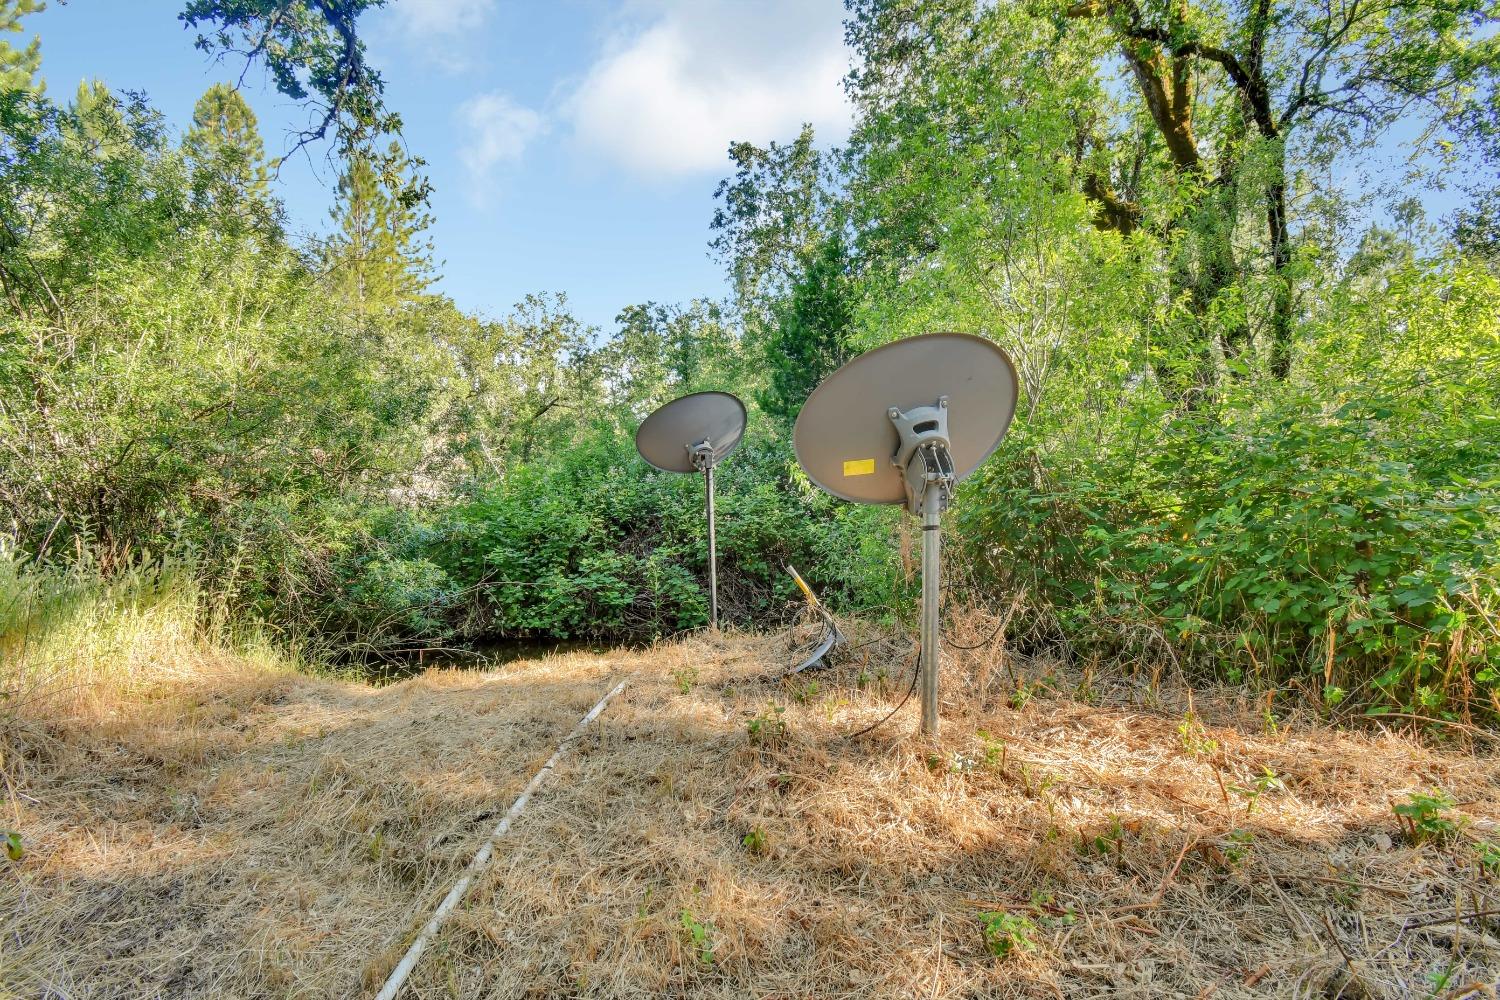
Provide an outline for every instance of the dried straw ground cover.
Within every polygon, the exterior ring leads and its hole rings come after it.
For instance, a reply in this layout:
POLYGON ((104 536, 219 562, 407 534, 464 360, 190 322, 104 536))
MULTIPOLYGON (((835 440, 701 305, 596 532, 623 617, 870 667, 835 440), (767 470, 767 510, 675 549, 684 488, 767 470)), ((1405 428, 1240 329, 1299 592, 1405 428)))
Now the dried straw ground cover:
POLYGON ((343 997, 357 994, 380 972, 378 956, 472 852, 484 816, 504 808, 592 702, 603 663, 563 661, 503 675, 441 670, 383 689, 203 660, 197 679, 160 686, 101 714, 60 722, 13 721, 5 755, 10 828, 21 831, 28 853, 3 873, 0 994, 22 997, 343 997))
POLYGON ((1261 705, 1199 691, 1190 717, 1185 690, 1119 680, 1110 684, 987 646, 949 664, 943 743, 928 749, 912 738, 914 704, 866 737, 845 737, 883 715, 904 693, 908 649, 877 641, 834 671, 793 684, 767 679, 795 656, 789 636, 690 641, 629 654, 563 656, 482 672, 436 671, 384 688, 216 664, 103 713, 44 724, 36 714, 11 720, 5 761, 13 823, 30 852, 4 872, 3 986, 14 995, 88 997, 340 997, 373 993, 494 819, 578 717, 621 675, 634 678, 588 738, 575 745, 416 971, 408 995, 423 997, 1334 996, 1490 995, 1500 962, 1500 923, 1453 915, 1500 908, 1500 890, 1473 850, 1500 816, 1500 765, 1484 754, 1423 746, 1395 733, 1340 733, 1307 719, 1265 719, 1261 705), (1459 802, 1443 815, 1469 819, 1455 837, 1410 844, 1391 807, 1439 787, 1459 802))

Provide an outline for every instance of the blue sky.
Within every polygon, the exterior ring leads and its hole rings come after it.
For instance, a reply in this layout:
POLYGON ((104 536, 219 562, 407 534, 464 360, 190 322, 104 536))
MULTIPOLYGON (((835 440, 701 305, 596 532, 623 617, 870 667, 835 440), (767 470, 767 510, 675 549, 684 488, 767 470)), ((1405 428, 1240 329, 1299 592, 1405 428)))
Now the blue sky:
MULTIPOLYGON (((837 0, 394 0, 362 23, 373 63, 386 75, 388 104, 403 115, 411 151, 426 158, 435 189, 433 234, 443 277, 439 287, 467 310, 498 317, 528 292, 565 291, 580 320, 609 329, 622 306, 643 301, 673 302, 725 293, 723 270, 706 256, 714 186, 730 169, 725 150, 731 140, 791 139, 806 120, 832 141, 844 137, 850 116, 838 81, 848 66, 837 0)), ((185 127, 196 99, 210 84, 239 77, 239 63, 217 64, 193 48, 193 35, 176 20, 181 0, 55 0, 23 27, 42 36, 43 74, 53 97, 68 97, 81 79, 98 77, 114 89, 143 90, 177 128, 185 127)), ((334 171, 320 154, 287 163, 278 182, 295 230, 323 231, 333 197, 334 171)), ((243 91, 259 115, 269 154, 284 150, 286 132, 301 120, 298 109, 252 73, 243 91)))

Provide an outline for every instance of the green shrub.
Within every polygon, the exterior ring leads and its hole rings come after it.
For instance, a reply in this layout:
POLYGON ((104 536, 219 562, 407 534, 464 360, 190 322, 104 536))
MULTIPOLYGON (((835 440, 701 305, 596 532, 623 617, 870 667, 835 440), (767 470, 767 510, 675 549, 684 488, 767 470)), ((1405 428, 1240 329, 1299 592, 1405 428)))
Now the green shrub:
MULTIPOLYGON (((549 462, 515 468, 502 481, 483 484, 449 511, 431 558, 472 595, 470 629, 498 636, 528 633, 568 636, 640 637, 669 634, 705 624, 708 618, 707 556, 702 477, 656 472, 643 464, 627 436, 603 428, 549 462)), ((720 605, 722 620, 748 625, 780 621, 799 596, 782 565, 794 563, 836 604, 880 602, 892 592, 895 574, 888 550, 871 551, 863 535, 883 530, 878 511, 850 511, 807 491, 793 474, 789 455, 769 443, 750 441, 722 465, 716 472, 720 605)))
POLYGON ((1023 428, 970 491, 964 526, 971 553, 989 562, 996 578, 1030 583, 1051 603, 1071 640, 1126 657, 1180 658, 1235 682, 1249 676, 1268 686, 1300 678, 1305 690, 1331 692, 1330 699, 1428 713, 1456 712, 1463 702, 1495 710, 1500 671, 1500 454, 1500 280, 1468 265, 1437 265, 1401 270, 1377 296, 1347 294, 1337 309, 1350 329, 1324 333, 1293 383, 1231 382, 1209 406, 1169 414, 1141 399, 1133 410, 1134 433, 1111 435, 1093 451, 1053 454, 1050 473, 1039 477, 1046 427, 1023 428))
POLYGON ((1444 842, 1456 836, 1460 828, 1460 822, 1447 815, 1457 804, 1453 798, 1441 790, 1435 789, 1428 793, 1411 793, 1406 802, 1393 804, 1393 811, 1405 827, 1409 839, 1414 845, 1431 841, 1444 842))
POLYGON ((1036 950, 1035 935, 1038 928, 1030 918, 1002 911, 983 911, 978 915, 982 940, 990 953, 998 958, 1005 958, 1019 951, 1029 952, 1036 950))

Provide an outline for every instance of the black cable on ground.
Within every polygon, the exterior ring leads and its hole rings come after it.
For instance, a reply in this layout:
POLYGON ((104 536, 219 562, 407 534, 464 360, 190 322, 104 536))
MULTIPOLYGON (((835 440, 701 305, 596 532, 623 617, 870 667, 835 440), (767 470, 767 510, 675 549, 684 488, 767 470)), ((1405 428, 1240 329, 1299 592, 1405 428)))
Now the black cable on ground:
POLYGON ((870 611, 879 610, 886 610, 891 612, 898 622, 898 627, 891 631, 849 646, 844 647, 844 652, 849 653, 876 643, 896 638, 903 633, 911 630, 911 625, 903 619, 898 606, 887 604, 879 604, 865 607, 851 613, 851 616, 870 611))
MULTIPOLYGON (((901 701, 879 720, 853 733, 840 738, 846 742, 852 741, 871 732, 887 722, 907 703, 915 692, 920 674, 920 657, 918 657, 916 668, 913 672, 912 681, 901 701)), ((846 652, 868 645, 896 637, 902 630, 898 630, 887 635, 882 635, 847 648, 846 652)), ((794 675, 784 673, 773 678, 769 677, 765 680, 783 681, 794 675)))
MULTIPOLYGON (((954 642, 945 631, 942 638, 950 648, 967 651, 978 649, 991 644, 1003 632, 1008 628, 1010 622, 1017 610, 1026 593, 1024 587, 1020 594, 1014 599, 1010 608, 988 637, 977 644, 969 645, 954 642)), ((945 596, 949 592, 945 591, 945 596)))
POLYGON ((920 673, 920 657, 917 668, 913 672, 912 682, 906 694, 896 706, 886 715, 872 724, 854 733, 842 737, 846 742, 851 741, 869 733, 891 719, 907 702, 915 691, 920 673))
POLYGON ((852 652, 861 648, 880 642, 891 640, 902 634, 906 630, 902 629, 897 630, 886 634, 879 635, 875 637, 850 646, 846 647, 845 652, 852 652))
MULTIPOLYGON (((851 741, 869 733, 887 722, 908 702, 915 691, 920 674, 920 658, 919 654, 910 687, 899 703, 888 713, 876 722, 842 738, 846 741, 851 741)), ((846 654, 864 647, 894 638, 903 632, 909 630, 897 607, 890 605, 876 605, 861 610, 873 610, 881 608, 891 611, 897 618, 898 628, 890 633, 880 635, 845 648, 846 654)), ((953 642, 945 633, 944 640, 950 649, 969 651, 985 647, 994 642, 1008 626, 1015 609, 1014 604, 1010 612, 1002 619, 988 637, 978 643, 971 645, 953 642)), ((783 673, 778 680, 792 675, 783 673)))
POLYGON ((945 633, 943 638, 948 648, 965 651, 978 649, 988 645, 994 641, 1007 626, 1009 622, 1008 616, 999 623, 989 637, 976 644, 968 645, 956 643, 945 633))

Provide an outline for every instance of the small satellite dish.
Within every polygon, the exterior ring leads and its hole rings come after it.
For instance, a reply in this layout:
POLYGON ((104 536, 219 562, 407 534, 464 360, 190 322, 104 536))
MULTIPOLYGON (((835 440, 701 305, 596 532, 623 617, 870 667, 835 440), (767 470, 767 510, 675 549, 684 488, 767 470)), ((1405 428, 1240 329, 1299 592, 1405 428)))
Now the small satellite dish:
POLYGON ((894 342, 855 358, 827 379, 809 396, 796 421, 793 440, 800 465, 821 489, 849 501, 876 504, 903 504, 923 521, 923 585, 921 639, 922 733, 935 736, 937 729, 937 680, 939 659, 940 517, 951 501, 954 488, 996 450, 1010 425, 1019 392, 1015 369, 1006 352, 988 340, 967 334, 935 333, 894 342))
POLYGON ((738 398, 729 393, 709 391, 691 394, 666 403, 648 416, 638 429, 635 438, 637 450, 645 461, 659 470, 682 473, 702 472, 705 477, 705 498, 709 551, 711 622, 715 630, 718 626, 717 581, 713 468, 732 452, 742 440, 746 424, 746 409, 738 398))
POLYGON ((659 470, 683 473, 702 472, 701 461, 711 457, 710 465, 716 464, 736 448, 742 439, 747 419, 744 404, 731 393, 708 391, 684 396, 663 405, 648 416, 637 431, 636 446, 643 459, 659 470), (701 454, 694 450, 709 442, 709 451, 701 454))

